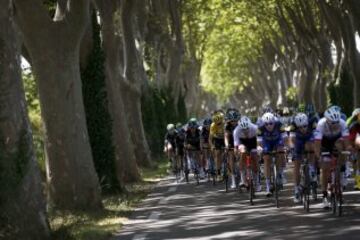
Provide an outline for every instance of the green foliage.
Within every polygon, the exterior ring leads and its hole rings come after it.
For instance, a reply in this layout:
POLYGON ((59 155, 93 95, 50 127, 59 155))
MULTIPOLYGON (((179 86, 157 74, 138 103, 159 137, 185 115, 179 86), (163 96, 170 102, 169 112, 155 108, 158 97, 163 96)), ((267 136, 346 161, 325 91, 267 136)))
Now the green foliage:
POLYGON ((353 108, 352 110, 353 104, 353 85, 351 76, 347 67, 344 67, 341 72, 339 81, 337 82, 333 82, 329 85, 328 89, 330 100, 330 105, 337 105, 341 107, 343 112, 348 116, 351 115, 353 108))
POLYGON ((105 82, 104 64, 105 58, 104 53, 101 47, 100 36, 100 27, 97 22, 95 12, 92 17, 93 29, 93 48, 88 60, 87 69, 83 69, 81 74, 83 91, 83 96, 86 115, 87 125, 95 168, 97 172, 103 191, 109 191, 118 190, 119 186, 116 175, 114 146, 112 140, 112 121, 108 109, 108 103, 105 82))
POLYGON ((41 116, 41 111, 39 99, 38 91, 34 77, 31 71, 25 70, 22 75, 26 100, 27 102, 28 113, 31 125, 33 137, 33 142, 34 148, 39 166, 43 176, 45 176, 45 166, 44 139, 43 124, 41 116))
POLYGON ((249 65, 261 54, 264 43, 274 40, 273 33, 278 31, 279 27, 275 15, 275 0, 258 0, 240 1, 224 0, 194 1, 185 1, 183 5, 184 20, 184 38, 186 39, 191 56, 195 56, 202 63, 201 80, 201 85, 207 91, 216 94, 221 101, 225 102, 229 96, 239 91, 240 92, 252 82, 251 72, 249 72, 249 65))
POLYGON ((151 150, 153 154, 158 155, 162 152, 164 136, 166 132, 166 125, 171 122, 172 123, 180 122, 184 123, 186 120, 186 110, 183 96, 179 98, 177 110, 174 109, 174 100, 171 95, 171 91, 168 91, 164 89, 160 90, 150 85, 148 89, 146 94, 142 96, 142 114, 144 127, 147 139, 151 150))
POLYGON ((287 105, 291 106, 295 106, 297 105, 297 101, 298 89, 295 87, 291 87, 287 89, 286 93, 286 97, 287 105))

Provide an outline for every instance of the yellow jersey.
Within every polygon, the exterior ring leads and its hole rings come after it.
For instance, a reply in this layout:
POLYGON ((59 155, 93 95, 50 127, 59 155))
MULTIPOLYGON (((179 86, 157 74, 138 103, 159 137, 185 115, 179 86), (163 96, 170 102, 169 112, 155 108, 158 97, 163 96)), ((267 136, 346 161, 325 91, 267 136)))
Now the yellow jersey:
POLYGON ((214 138, 224 138, 224 123, 222 123, 219 125, 218 125, 214 123, 212 123, 210 127, 210 131, 209 135, 214 138))

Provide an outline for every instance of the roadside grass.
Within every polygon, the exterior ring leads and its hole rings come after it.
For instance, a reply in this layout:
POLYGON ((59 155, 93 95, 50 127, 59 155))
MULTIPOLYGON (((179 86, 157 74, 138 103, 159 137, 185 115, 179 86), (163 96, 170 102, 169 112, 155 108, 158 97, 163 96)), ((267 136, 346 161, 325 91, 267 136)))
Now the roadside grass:
POLYGON ((104 208, 97 211, 58 211, 54 210, 49 212, 49 220, 52 231, 52 239, 59 240, 108 240, 115 232, 120 230, 123 225, 128 219, 134 209, 147 195, 158 181, 167 175, 167 170, 169 165, 167 159, 161 159, 155 163, 152 167, 141 169, 142 177, 142 181, 137 183, 131 184, 125 186, 125 191, 119 194, 105 195, 102 200, 104 208))

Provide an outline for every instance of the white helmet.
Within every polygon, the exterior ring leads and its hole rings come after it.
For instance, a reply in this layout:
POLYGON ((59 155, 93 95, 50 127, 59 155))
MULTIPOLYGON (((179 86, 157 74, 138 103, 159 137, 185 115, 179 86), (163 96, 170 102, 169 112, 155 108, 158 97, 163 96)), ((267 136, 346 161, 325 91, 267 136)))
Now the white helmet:
POLYGON ((266 113, 262 116, 262 119, 263 123, 274 123, 276 120, 276 118, 273 113, 268 112, 266 113))
POLYGON ((325 111, 324 115, 327 120, 331 122, 339 122, 341 118, 341 113, 334 108, 329 108, 325 111))
POLYGON ((304 113, 298 113, 295 117, 294 121, 296 126, 299 127, 307 126, 308 124, 308 118, 306 114, 304 113))
POLYGON ((248 129, 250 124, 251 124, 251 121, 248 117, 244 116, 238 121, 240 122, 238 122, 241 129, 248 129))
POLYGON ((168 124, 167 127, 167 131, 171 131, 175 130, 175 125, 173 124, 168 124))
POLYGON ((356 108, 352 113, 352 117, 354 117, 360 114, 360 108, 356 108))

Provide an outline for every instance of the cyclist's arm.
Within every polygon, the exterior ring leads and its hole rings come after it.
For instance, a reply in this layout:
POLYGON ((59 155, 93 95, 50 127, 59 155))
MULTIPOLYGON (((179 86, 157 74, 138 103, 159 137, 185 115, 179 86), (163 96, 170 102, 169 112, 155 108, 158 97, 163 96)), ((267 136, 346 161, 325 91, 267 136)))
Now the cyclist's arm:
POLYGON ((235 149, 239 149, 238 148, 240 144, 240 128, 238 127, 237 126, 233 132, 234 146, 235 149))
POLYGON ((318 158, 320 158, 321 148, 321 142, 323 137, 323 133, 322 126, 320 125, 318 125, 314 133, 315 145, 315 149, 314 147, 315 152, 315 156, 318 158))
POLYGON ((229 138, 230 134, 229 131, 226 130, 224 135, 225 147, 228 148, 230 144, 229 141, 230 136, 229 138))

